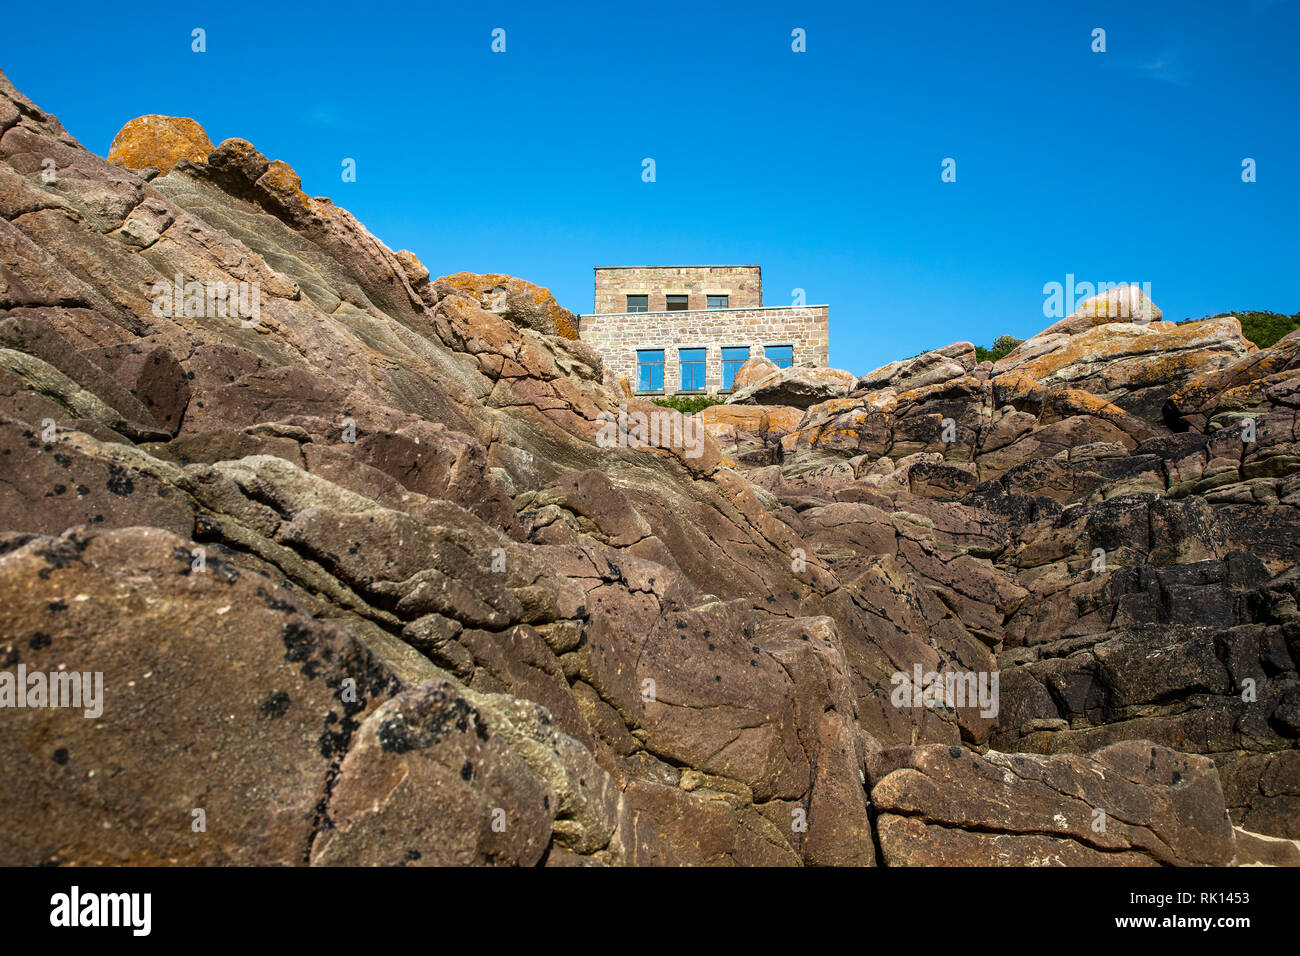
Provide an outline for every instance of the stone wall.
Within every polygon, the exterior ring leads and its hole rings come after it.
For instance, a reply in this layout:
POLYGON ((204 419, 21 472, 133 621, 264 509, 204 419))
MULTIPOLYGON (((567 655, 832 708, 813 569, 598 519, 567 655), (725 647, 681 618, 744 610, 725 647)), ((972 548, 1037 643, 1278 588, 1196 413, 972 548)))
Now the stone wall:
POLYGON ((637 349, 663 349, 665 354, 664 393, 676 393, 679 383, 679 348, 706 348, 706 391, 712 395, 720 389, 722 378, 722 347, 750 347, 750 356, 763 354, 765 346, 792 345, 794 364, 828 365, 829 355, 829 306, 814 306, 663 312, 597 314, 580 316, 580 338, 601 353, 610 381, 625 377, 634 389, 637 383, 637 349))
POLYGON ((762 304, 761 269, 756 265, 735 266, 662 266, 596 267, 594 312, 598 314, 624 313, 626 309, 626 296, 630 294, 648 294, 648 312, 666 311, 666 296, 672 294, 688 295, 688 307, 692 310, 706 310, 708 295, 729 295, 729 308, 760 308, 762 304))

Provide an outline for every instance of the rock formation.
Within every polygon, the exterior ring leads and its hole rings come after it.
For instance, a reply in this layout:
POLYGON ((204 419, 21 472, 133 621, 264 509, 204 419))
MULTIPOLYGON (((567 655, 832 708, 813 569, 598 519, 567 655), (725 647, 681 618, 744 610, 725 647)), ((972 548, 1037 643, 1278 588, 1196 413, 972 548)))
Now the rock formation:
POLYGON ((733 403, 700 413, 707 434, 692 445, 682 419, 603 383, 599 357, 574 337, 574 317, 543 288, 510 276, 431 275, 412 252, 393 252, 329 199, 306 196, 292 168, 239 139, 211 146, 197 124, 150 116, 127 125, 106 162, 0 78, 0 704, 7 674, 103 676, 100 714, 35 698, 1 708, 0 861, 6 864, 768 864, 1284 864, 1300 858, 1300 637, 1295 560, 1300 541, 1300 339, 1256 351, 1231 318, 1184 326, 1084 317, 1029 340, 995 366, 977 366, 967 342, 859 378, 837 370, 765 370, 733 403), (601 440, 609 421, 635 413, 667 415, 657 442, 601 440))

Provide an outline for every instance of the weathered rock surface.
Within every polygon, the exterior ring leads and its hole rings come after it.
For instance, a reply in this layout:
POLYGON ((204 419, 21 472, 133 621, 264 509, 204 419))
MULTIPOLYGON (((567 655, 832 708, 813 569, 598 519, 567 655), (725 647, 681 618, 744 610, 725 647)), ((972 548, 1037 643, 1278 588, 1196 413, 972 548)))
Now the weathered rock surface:
POLYGON ((793 366, 769 374, 753 384, 743 388, 737 387, 727 401, 732 404, 764 404, 792 406, 804 409, 813 404, 845 395, 854 387, 855 379, 850 373, 838 369, 806 366, 793 366))
POLYGON ((111 144, 108 156, 109 161, 133 170, 155 169, 164 174, 171 171, 180 160, 205 161, 213 146, 203 128, 192 119, 148 114, 131 121, 122 128, 111 144))
POLYGON ((889 865, 960 865, 1071 866, 1227 865, 1234 862, 1235 840, 1212 761, 1185 755, 1138 740, 1129 740, 1084 756, 1047 757, 990 752, 980 757, 961 747, 930 746, 880 751, 870 763, 872 800, 877 810, 882 853, 889 865))
MULTIPOLYGON (((433 287, 435 295, 454 291, 468 294, 476 298, 482 308, 504 316, 521 325, 549 335, 556 335, 574 341, 578 340, 578 320, 575 314, 559 306, 548 290, 520 279, 500 274, 478 275, 467 273, 457 273, 437 280, 433 287)), ((425 269, 423 278, 427 279, 428 273, 425 269)))
POLYGON ((92 155, 0 76, 0 696, 16 672, 103 674, 102 714, 69 707, 0 707, 2 864, 616 865, 1199 864, 1293 861, 1299 788, 1297 339, 1255 351, 1231 318, 1177 326, 1092 314, 1032 339, 990 371, 963 342, 869 374, 748 363, 731 403, 705 410, 700 445, 669 436, 651 448, 598 442, 604 415, 658 408, 628 399, 576 335, 576 318, 541 287, 509 276, 456 273, 437 280, 412 252, 393 252, 329 199, 307 196, 292 168, 236 138, 213 147, 189 122, 143 118, 122 131, 111 163, 92 155), (208 306, 158 310, 155 285, 176 277, 259 289, 256 322, 208 306), (991 699, 900 694, 918 676, 1000 678, 991 699))
POLYGON ((732 384, 733 391, 739 391, 757 384, 765 378, 780 371, 776 363, 762 355, 754 355, 743 363, 736 372, 732 384))
POLYGON ((768 457, 766 450, 775 445, 782 437, 795 429, 805 416, 802 409, 790 406, 720 404, 707 407, 698 413, 699 420, 725 453, 742 458, 757 456, 754 460, 764 460, 768 457))
POLYGON ((868 373, 856 381, 856 388, 870 390, 890 388, 900 392, 946 381, 971 373, 978 366, 974 345, 967 342, 958 342, 940 349, 927 352, 907 360, 894 362, 868 373))

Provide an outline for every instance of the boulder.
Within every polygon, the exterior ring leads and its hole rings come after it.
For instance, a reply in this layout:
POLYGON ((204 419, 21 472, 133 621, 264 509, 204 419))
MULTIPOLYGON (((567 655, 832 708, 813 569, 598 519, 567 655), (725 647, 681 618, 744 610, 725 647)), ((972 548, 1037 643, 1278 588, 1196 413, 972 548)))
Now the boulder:
POLYGON ((750 358, 736 371, 732 385, 732 391, 740 391, 757 384, 765 378, 780 371, 779 367, 769 359, 761 355, 755 355, 750 358))
POLYGON ((142 170, 153 167, 165 176, 182 160, 205 161, 214 148, 202 126, 193 119, 152 114, 139 117, 128 122, 115 136, 109 150, 108 160, 131 170, 142 170))
POLYGON ((847 395, 857 381, 852 374, 838 369, 800 365, 780 370, 774 374, 770 374, 757 383, 733 392, 728 399, 729 404, 785 405, 803 409, 815 404, 847 395))
POLYGON ((704 427, 718 442, 721 447, 733 447, 747 442, 764 443, 774 442, 795 429, 804 416, 803 409, 791 406, 745 405, 722 404, 707 407, 697 414, 704 427))
POLYGON ((1144 325, 1163 320, 1163 311, 1148 298, 1140 285, 1128 284, 1104 291, 1087 299, 1070 315, 1042 331, 1038 335, 1075 334, 1103 324, 1120 323, 1132 323, 1144 325))
POLYGON ((502 316, 519 325, 547 334, 574 340, 578 340, 578 320, 575 314, 560 306, 548 290, 524 280, 500 274, 480 275, 462 272, 442 277, 434 281, 433 286, 438 295, 461 293, 474 298, 483 309, 502 316))
POLYGON ((994 364, 994 377, 1014 371, 1043 384, 1085 389, 1145 418, 1159 420, 1165 401, 1189 378, 1225 367, 1255 351, 1255 347, 1243 337, 1239 322, 1232 316, 1179 325, 1162 322, 1143 323, 1099 321, 1070 334, 1046 332, 1029 340, 994 364))
POLYGON ((957 342, 940 349, 923 353, 910 359, 890 363, 868 373, 857 380, 855 389, 874 390, 889 388, 902 392, 948 381, 970 373, 977 365, 975 348, 970 342, 957 342))

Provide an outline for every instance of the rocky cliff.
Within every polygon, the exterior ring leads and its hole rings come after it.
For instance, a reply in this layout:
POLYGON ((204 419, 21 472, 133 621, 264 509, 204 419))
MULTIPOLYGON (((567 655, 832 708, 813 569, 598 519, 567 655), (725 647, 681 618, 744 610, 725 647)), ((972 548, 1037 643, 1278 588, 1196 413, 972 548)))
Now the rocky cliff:
POLYGON ((1300 546, 1300 337, 1258 351, 1231 317, 1175 327, 1141 309, 1117 318, 1090 306, 988 366, 964 342, 858 377, 833 370, 747 369, 735 401, 700 414, 708 433, 607 383, 596 354, 574 338, 575 319, 543 288, 503 275, 433 277, 412 253, 392 251, 329 199, 307 197, 291 167, 237 138, 213 146, 193 121, 149 116, 128 124, 102 160, 0 77, 0 656, 8 673, 103 675, 102 714, 27 700, 0 710, 0 862, 7 864, 1215 864, 1296 861, 1300 828, 1300 635, 1295 558, 1300 546), (654 441, 620 423, 667 415, 654 441))

